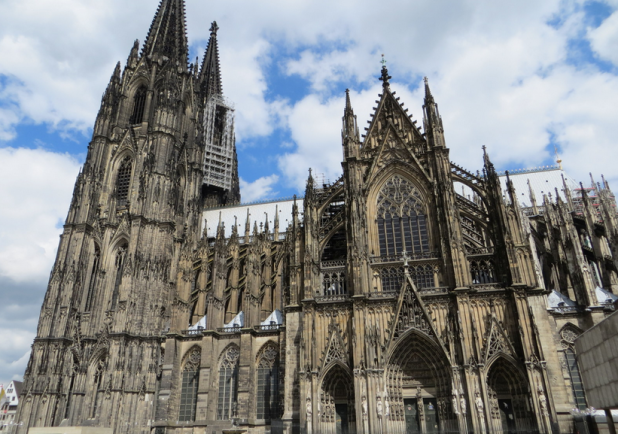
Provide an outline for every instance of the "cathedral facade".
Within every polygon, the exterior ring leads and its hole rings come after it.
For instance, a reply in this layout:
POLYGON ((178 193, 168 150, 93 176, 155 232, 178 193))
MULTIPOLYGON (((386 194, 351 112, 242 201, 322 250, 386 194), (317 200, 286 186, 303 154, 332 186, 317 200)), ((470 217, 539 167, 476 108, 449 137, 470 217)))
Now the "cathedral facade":
POLYGON ((79 175, 43 305, 20 400, 18 434, 35 427, 82 426, 110 428, 115 434, 248 433, 568 433, 574 430, 573 408, 586 408, 573 342, 579 334, 611 313, 618 288, 617 262, 618 228, 615 199, 606 182, 575 190, 567 185, 538 199, 530 188, 530 206, 521 206, 510 178, 504 187, 486 152, 482 173, 468 171, 450 162, 439 110, 426 81, 422 128, 409 115, 391 87, 387 68, 382 67, 382 89, 365 133, 361 136, 348 94, 343 112, 341 177, 333 183, 317 182, 310 173, 304 199, 278 202, 264 220, 263 209, 241 206, 234 135, 234 108, 223 98, 217 50, 217 26, 214 22, 203 62, 188 63, 184 0, 162 0, 143 46, 136 42, 123 69, 118 63, 103 97, 83 169, 79 175))

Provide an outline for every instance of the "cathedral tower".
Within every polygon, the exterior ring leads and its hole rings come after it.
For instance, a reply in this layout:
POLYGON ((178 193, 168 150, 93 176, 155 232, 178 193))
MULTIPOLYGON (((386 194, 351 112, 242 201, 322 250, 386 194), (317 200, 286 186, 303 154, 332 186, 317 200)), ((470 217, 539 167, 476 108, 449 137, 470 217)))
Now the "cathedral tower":
POLYGON ((140 52, 140 44, 136 40, 124 68, 117 64, 102 99, 85 163, 78 177, 42 309, 38 329, 24 381, 24 397, 19 416, 22 425, 18 432, 26 432, 29 427, 67 425, 71 426, 90 425, 113 428, 115 433, 138 432, 134 427, 148 427, 163 357, 161 336, 170 326, 173 306, 182 305, 182 290, 176 280, 179 261, 195 248, 201 236, 202 211, 206 203, 213 205, 240 201, 234 137, 234 109, 223 99, 217 50, 217 24, 213 23, 208 47, 200 69, 198 62, 189 66, 184 0, 162 0, 140 52))

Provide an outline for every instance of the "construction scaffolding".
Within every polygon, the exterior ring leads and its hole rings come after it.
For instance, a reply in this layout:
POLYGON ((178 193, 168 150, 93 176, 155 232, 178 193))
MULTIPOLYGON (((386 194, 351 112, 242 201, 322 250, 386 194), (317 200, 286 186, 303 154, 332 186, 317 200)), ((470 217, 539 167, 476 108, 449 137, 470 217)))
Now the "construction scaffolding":
POLYGON ((204 175, 203 184, 208 186, 220 188, 224 190, 231 190, 233 178, 234 148, 235 144, 234 125, 234 121, 235 111, 231 103, 225 99, 222 95, 215 95, 211 97, 207 103, 204 115, 205 148, 204 161, 204 175))

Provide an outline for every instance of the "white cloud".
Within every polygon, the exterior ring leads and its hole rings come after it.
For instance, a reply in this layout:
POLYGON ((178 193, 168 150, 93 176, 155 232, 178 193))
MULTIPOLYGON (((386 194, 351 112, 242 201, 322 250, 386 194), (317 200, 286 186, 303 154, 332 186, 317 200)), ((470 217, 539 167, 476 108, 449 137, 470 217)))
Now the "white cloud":
POLYGON ((240 181, 241 196, 244 203, 270 198, 277 195, 277 192, 273 190, 273 186, 278 182, 279 178, 276 174, 262 177, 252 182, 247 182, 241 176, 240 181))
POLYGON ((0 154, 0 229, 0 275, 18 282, 44 282, 53 264, 61 230, 61 226, 67 213, 72 190, 80 164, 71 156, 40 150, 1 148, 0 154))
POLYGON ((592 49, 601 57, 611 62, 618 67, 618 51, 616 47, 618 47, 618 10, 606 18, 600 26, 594 29, 589 29, 587 35, 590 41, 592 49))

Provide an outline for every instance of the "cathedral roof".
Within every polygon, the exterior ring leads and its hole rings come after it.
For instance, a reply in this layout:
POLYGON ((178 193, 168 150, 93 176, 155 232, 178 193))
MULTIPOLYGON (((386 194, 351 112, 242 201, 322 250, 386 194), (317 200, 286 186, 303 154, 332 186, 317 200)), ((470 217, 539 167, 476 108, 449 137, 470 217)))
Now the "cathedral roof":
MULTIPOLYGON (((515 189, 518 199, 519 205, 525 208, 532 206, 529 192, 532 187, 538 205, 542 204, 544 195, 551 195, 555 201, 556 189, 557 189, 562 200, 567 201, 563 191, 563 184, 562 177, 564 176, 567 185, 571 190, 575 189, 578 185, 574 179, 567 175, 565 171, 558 166, 546 166, 538 168, 509 171, 509 177, 515 189), (531 184, 529 189, 528 182, 531 184)), ((503 192, 507 196, 506 173, 500 173, 500 179, 503 192)))
MULTIPOLYGON (((256 221, 258 226, 266 223, 266 216, 271 233, 274 227, 274 217, 277 212, 279 219, 279 232, 284 232, 293 219, 292 211, 293 211, 294 198, 289 198, 285 199, 277 199, 270 201, 252 203, 216 208, 212 208, 208 209, 203 212, 203 218, 207 223, 207 233, 208 237, 215 237, 217 233, 217 228, 219 220, 224 224, 225 232, 225 238, 231 235, 232 226, 236 223, 239 235, 244 234, 248 214, 251 229, 256 221)), ((299 218, 302 222, 303 198, 297 198, 296 201, 299 211, 299 218)))

